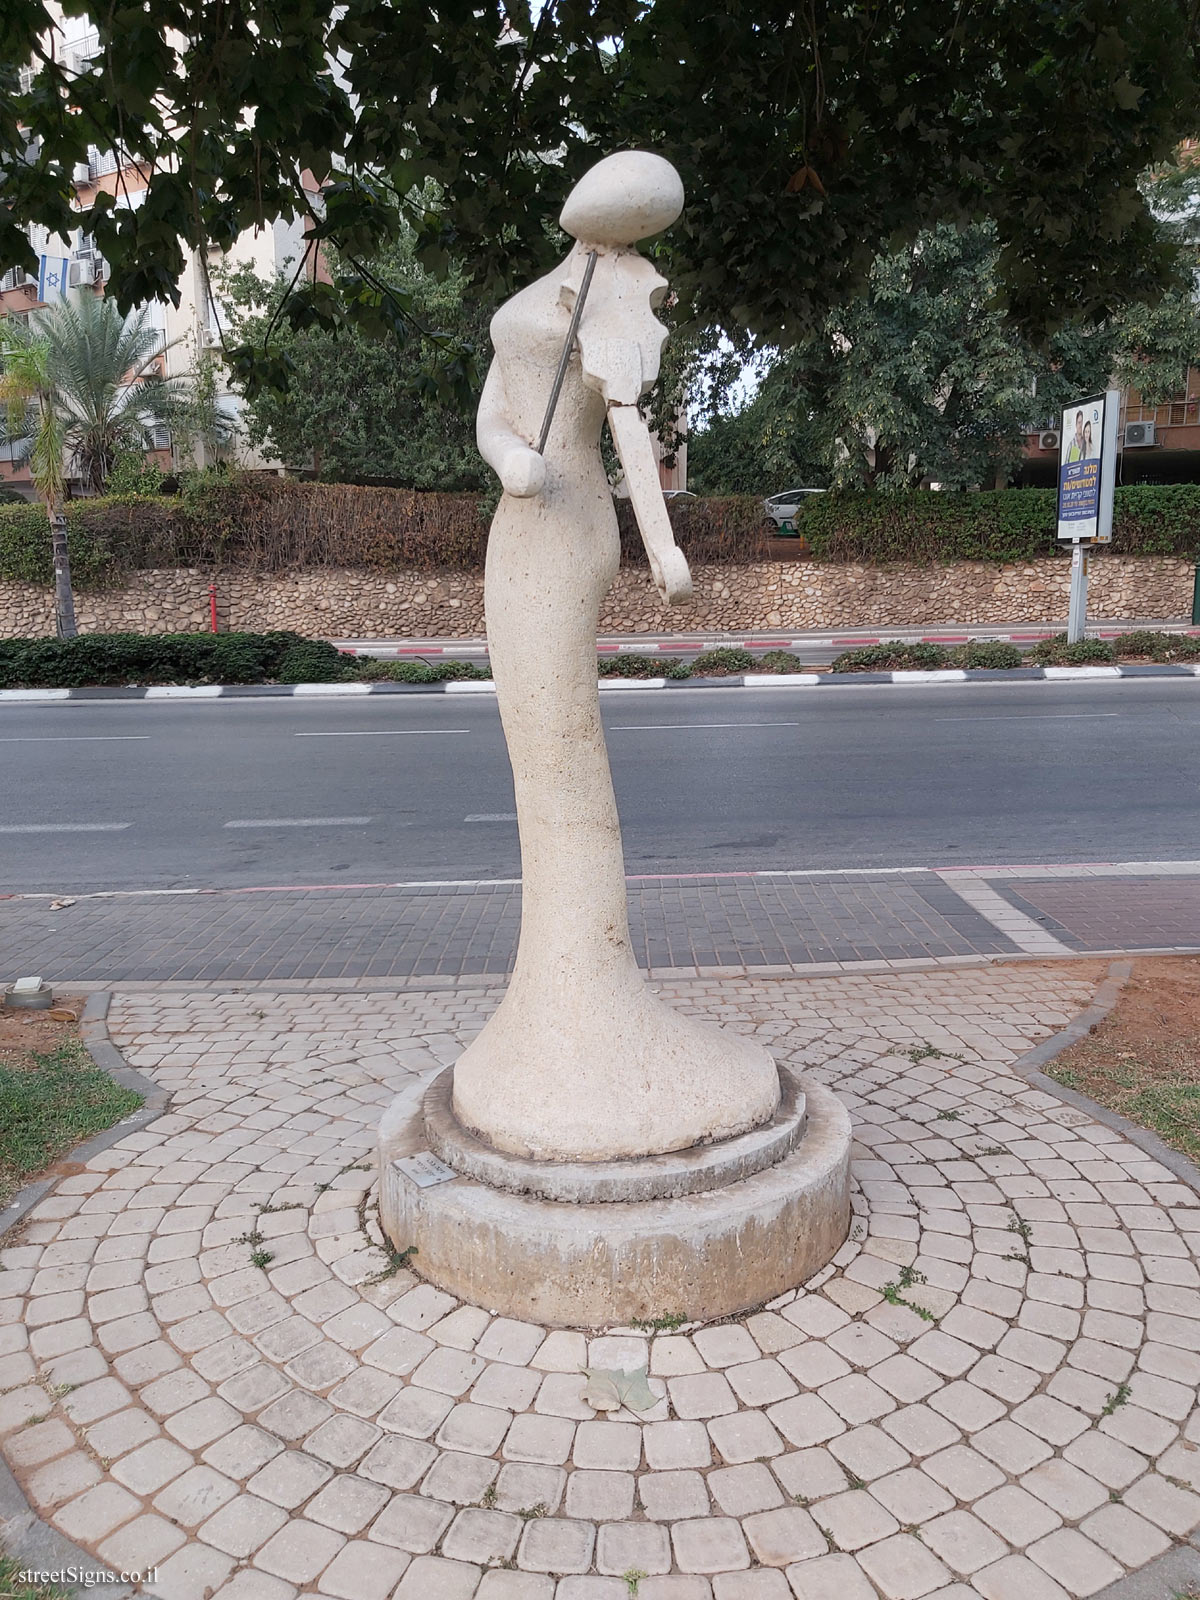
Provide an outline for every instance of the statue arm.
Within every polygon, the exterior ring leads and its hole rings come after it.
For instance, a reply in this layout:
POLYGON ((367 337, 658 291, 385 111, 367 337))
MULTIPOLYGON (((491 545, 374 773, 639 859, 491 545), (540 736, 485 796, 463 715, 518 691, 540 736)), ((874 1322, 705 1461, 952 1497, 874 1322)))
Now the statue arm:
POLYGON ((660 482, 649 429, 635 404, 610 404, 607 413, 608 423, 624 474, 626 485, 649 561, 653 580, 663 600, 670 605, 685 605, 692 599, 692 582, 686 558, 676 544, 660 482))
POLYGON ((523 439, 515 433, 509 420, 503 377, 498 360, 494 359, 487 374, 477 413, 476 439, 480 453, 500 478, 505 492, 515 497, 524 498, 536 495, 545 483, 545 460, 523 439))

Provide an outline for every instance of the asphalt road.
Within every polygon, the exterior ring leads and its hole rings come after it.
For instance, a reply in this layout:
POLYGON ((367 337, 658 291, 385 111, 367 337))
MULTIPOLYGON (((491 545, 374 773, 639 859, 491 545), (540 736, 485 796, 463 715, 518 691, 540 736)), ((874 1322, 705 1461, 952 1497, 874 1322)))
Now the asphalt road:
MULTIPOLYGON (((603 704, 631 874, 744 870, 1192 859, 1200 857, 1200 678, 979 687, 628 691, 605 696, 603 704)), ((417 695, 338 700, 82 703, 0 706, 0 892, 389 883, 514 877, 520 870, 511 783, 495 701, 487 696, 417 695)))

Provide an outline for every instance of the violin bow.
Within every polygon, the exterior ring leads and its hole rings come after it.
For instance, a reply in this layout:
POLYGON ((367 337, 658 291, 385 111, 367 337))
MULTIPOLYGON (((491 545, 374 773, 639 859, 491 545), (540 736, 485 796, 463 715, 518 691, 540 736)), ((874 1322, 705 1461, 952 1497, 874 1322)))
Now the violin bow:
POLYGON ((581 285, 576 299, 536 447, 537 454, 543 454, 567 370, 571 353, 576 337, 584 305, 590 286, 597 259, 597 251, 590 251, 581 285))

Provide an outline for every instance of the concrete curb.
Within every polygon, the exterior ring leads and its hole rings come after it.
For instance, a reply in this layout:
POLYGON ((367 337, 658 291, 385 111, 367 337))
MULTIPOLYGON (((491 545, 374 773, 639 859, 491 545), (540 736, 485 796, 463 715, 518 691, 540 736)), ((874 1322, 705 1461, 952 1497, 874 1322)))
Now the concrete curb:
MULTIPOLYGON (((602 691, 645 689, 773 689, 891 685, 896 687, 949 686, 1004 683, 1103 681, 1154 678, 1200 679, 1200 665, 1153 664, 1128 666, 1104 665, 1069 667, 840 673, 824 671, 789 674, 750 674, 682 679, 601 677, 598 684, 602 691)), ((0 690, 0 704, 29 704, 73 702, 167 701, 171 704, 269 698, 352 698, 401 694, 495 694, 492 680, 453 679, 431 683, 337 683, 278 685, 155 686, 0 690)))
POLYGON ((1061 1031, 1035 1046, 1011 1064, 1011 1068, 1036 1088, 1081 1111, 1120 1134, 1174 1174, 1182 1182, 1200 1193, 1200 1169, 1189 1158, 1171 1148, 1154 1133, 1131 1122, 1119 1113, 1101 1105, 1085 1095, 1062 1084, 1041 1069, 1091 1033, 1111 1012, 1132 972, 1132 960, 1125 959, 1112 962, 1107 977, 1098 989, 1092 1004, 1061 1031))
POLYGON ((1200 1553, 1192 1546, 1198 1535, 1193 1534, 1191 1544, 1178 1546, 1145 1566, 1092 1595, 1092 1600, 1171 1600, 1175 1596, 1200 1588, 1200 1553))
MULTIPOLYGON (((29 1504, 6 1463, 0 1460, 0 1549, 28 1569, 40 1572, 71 1571, 92 1575, 90 1582, 66 1586, 75 1594, 95 1594, 99 1588, 109 1600, 130 1600, 135 1591, 101 1562, 39 1518, 29 1504), (111 1574, 98 1584, 100 1574, 111 1574)), ((171 1097, 149 1079, 127 1065, 109 1037, 106 1022, 111 996, 108 991, 89 995, 81 1020, 81 1040, 96 1066, 122 1086, 143 1095, 143 1107, 69 1152, 73 1159, 85 1161, 163 1114, 171 1097)), ((0 1242, 58 1180, 52 1176, 27 1184, 0 1213, 0 1242)))

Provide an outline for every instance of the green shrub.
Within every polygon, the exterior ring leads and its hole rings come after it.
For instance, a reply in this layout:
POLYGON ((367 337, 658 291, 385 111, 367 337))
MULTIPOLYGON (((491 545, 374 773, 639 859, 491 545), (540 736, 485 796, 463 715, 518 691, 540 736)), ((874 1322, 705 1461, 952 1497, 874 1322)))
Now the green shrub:
POLYGON ((492 676, 490 664, 478 664, 462 659, 451 658, 440 661, 433 669, 436 675, 444 681, 453 680, 490 680, 492 676))
POLYGON ((437 672, 424 661, 406 660, 359 659, 357 676, 366 681, 389 681, 423 683, 437 681, 437 672))
POLYGON ((304 640, 294 633, 282 631, 264 634, 91 634, 72 639, 19 639, 0 641, 0 687, 67 687, 157 684, 252 683, 279 679, 285 662, 299 651, 316 652, 306 658, 318 677, 328 677, 330 660, 338 676, 345 676, 345 659, 329 644, 304 640))
POLYGON ((1035 644, 1029 654, 1029 660, 1037 665, 1075 666, 1099 663, 1110 664, 1116 658, 1110 645, 1101 640, 1085 638, 1074 643, 1067 643, 1067 635, 1063 633, 1035 644))
POLYGON ((308 641, 291 646, 283 651, 273 674, 279 682, 287 684, 343 681, 357 675, 349 657, 345 656, 327 641, 308 641))
POLYGON ((662 658, 630 652, 599 656, 597 663, 598 677, 645 678, 656 678, 664 675, 664 668, 672 664, 662 658))
POLYGON ((844 652, 833 660, 831 671, 840 672, 866 672, 904 670, 939 670, 949 666, 949 653, 942 645, 922 643, 881 643, 844 652))
POLYGON ((691 664, 691 676, 718 676, 738 674, 754 670, 756 663, 755 657, 747 650, 735 647, 718 647, 695 656, 691 664))
POLYGON ((692 676, 692 666, 684 661, 676 661, 673 665, 667 668, 663 674, 664 677, 673 680, 683 680, 692 676))
POLYGON ((804 664, 794 653, 779 649, 767 652, 757 660, 752 670, 760 672, 784 674, 796 673, 804 670, 804 664))
POLYGON ((1016 646, 1006 642, 981 640, 970 642, 949 652, 948 665, 969 670, 988 669, 992 670, 1017 668, 1024 664, 1022 653, 1016 646))
POLYGON ((357 676, 366 681, 391 681, 423 683, 451 680, 491 680, 491 666, 455 659, 448 659, 430 663, 423 660, 395 660, 361 659, 356 665, 357 676))
POLYGON ((1149 659, 1156 662, 1194 661, 1200 658, 1200 638, 1156 630, 1132 630, 1112 641, 1112 649, 1117 659, 1149 659))
POLYGON ((242 634, 216 635, 210 663, 212 682, 232 684, 248 684, 262 681, 272 675, 268 666, 268 657, 273 653, 256 638, 242 634))
MULTIPOLYGON (((1011 489, 976 493, 839 491, 809 498, 804 525, 814 560, 882 565, 893 562, 944 563, 961 560, 1014 563, 1056 554, 1056 492, 1051 489, 1011 489)), ((1200 550, 1200 484, 1136 485, 1115 490, 1112 552, 1119 554, 1195 557, 1200 550)))
MULTIPOLYGON (((46 508, 38 503, 0 505, 0 580, 27 582, 48 587, 54 585, 50 532, 46 508)), ((123 565, 115 559, 113 546, 107 535, 83 520, 83 510, 100 502, 68 502, 66 512, 73 584, 82 591, 120 580, 123 565)))

